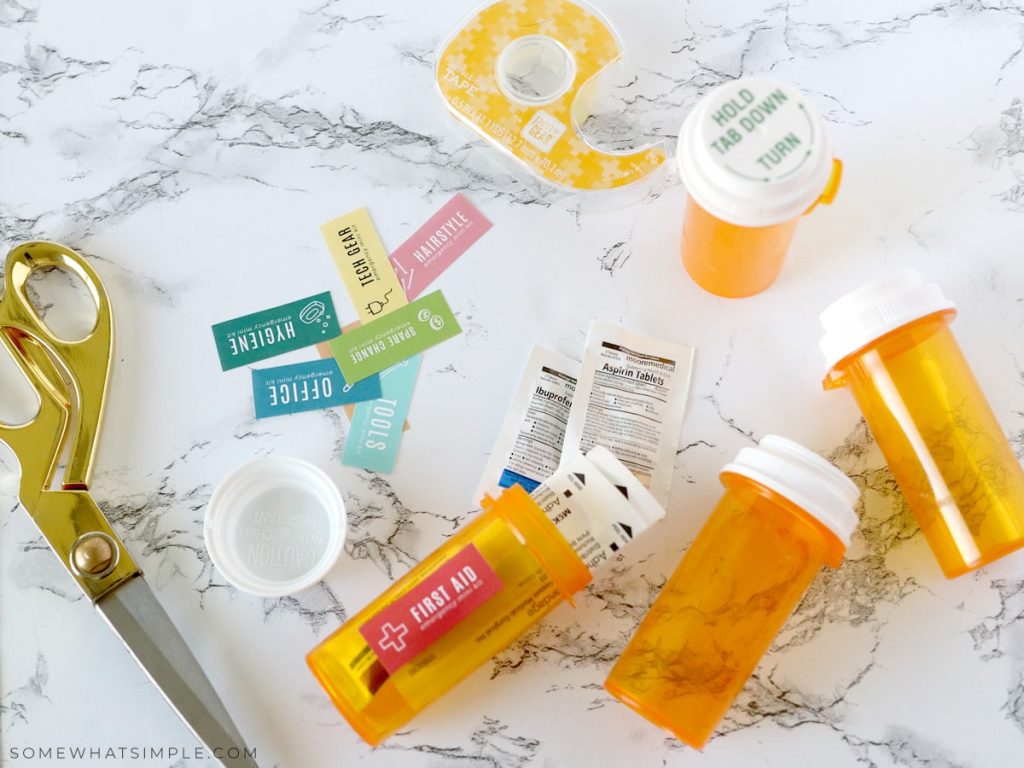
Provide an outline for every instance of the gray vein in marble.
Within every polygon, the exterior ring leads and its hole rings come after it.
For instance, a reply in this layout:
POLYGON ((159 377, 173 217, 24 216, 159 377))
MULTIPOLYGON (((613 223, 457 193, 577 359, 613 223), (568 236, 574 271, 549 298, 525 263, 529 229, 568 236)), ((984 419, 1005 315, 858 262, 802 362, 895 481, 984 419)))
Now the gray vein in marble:
POLYGON ((478 311, 475 302, 471 299, 467 298, 460 303, 459 311, 455 311, 455 315, 458 319, 463 332, 463 337, 468 340, 479 340, 485 342, 489 339, 490 335, 488 327, 478 319, 478 311))
POLYGON ((324 581, 296 595, 264 599, 263 604, 264 621, 268 623, 277 614, 292 614, 298 617, 317 634, 324 627, 334 628, 348 620, 348 612, 334 592, 324 581))
POLYGON ((845 721, 847 696, 871 673, 877 669, 875 657, 880 642, 876 633, 873 647, 868 654, 868 660, 839 690, 828 696, 810 695, 784 686, 777 682, 770 662, 763 663, 751 678, 724 719, 716 738, 751 727, 764 720, 771 720, 776 726, 789 730, 815 725, 826 727, 835 732, 850 749, 858 762, 873 767, 892 764, 912 768, 965 768, 966 764, 950 755, 922 735, 903 727, 888 726, 882 739, 865 738, 851 731, 845 721), (887 759, 884 763, 878 760, 879 752, 887 759))
POLYGON ((1024 672, 1021 672, 1008 693, 1007 700, 1002 710, 1006 712, 1006 717, 1012 721, 1024 735, 1024 672))
MULTIPOLYGON (((1017 646, 1024 650, 1024 580, 997 579, 992 582, 991 587, 997 594, 1000 609, 970 629, 975 650, 983 660, 988 661, 1004 657, 1015 644, 1010 640, 1015 637, 1017 646)), ((1024 672, 1024 653, 1020 653, 1022 660, 1022 672, 1024 672)))
MULTIPOLYGON (((88 61, 62 55, 54 48, 44 45, 35 45, 27 44, 24 49, 24 62, 20 65, 0 61, 0 74, 15 72, 19 75, 19 99, 27 108, 51 93, 65 80, 71 80, 109 70, 112 63, 107 60, 88 61)), ((4 115, 9 119, 12 115, 4 115)))
MULTIPOLYGON (((106 226, 134 213, 154 202, 175 200, 203 180, 213 180, 203 165, 210 161, 204 149, 219 144, 234 153, 253 149, 286 151, 311 150, 329 158, 341 150, 375 154, 407 166, 429 166, 436 171, 429 194, 469 192, 529 205, 541 202, 536 191, 488 168, 486 173, 473 166, 467 143, 450 150, 442 148, 442 140, 408 129, 393 121, 370 118, 354 107, 344 105, 335 117, 282 100, 268 101, 249 97, 242 88, 221 89, 215 80, 177 66, 142 64, 137 67, 136 79, 127 92, 115 97, 121 104, 117 117, 124 129, 142 133, 147 141, 158 138, 148 157, 157 166, 121 180, 102 193, 66 203, 61 210, 24 218, 0 206, 0 224, 9 237, 23 240, 48 237, 77 241, 90 235, 101 220, 106 226)), ((62 77, 78 77, 78 69, 93 72, 113 68, 112 62, 86 62, 60 58, 47 49, 61 65, 47 65, 55 73, 40 72, 40 64, 30 53, 21 67, 31 75, 41 93, 54 88, 62 77)), ((278 188, 256 170, 241 174, 241 178, 278 188)), ((337 163, 325 160, 318 166, 332 169, 337 163)), ((463 130, 453 122, 453 132, 463 130)))
POLYGON ((632 233, 630 233, 630 237, 623 241, 619 241, 604 249, 598 261, 601 270, 613 275, 627 263, 632 255, 632 248, 630 244, 632 233))
POLYGON ((48 663, 42 653, 37 653, 34 673, 30 677, 24 684, 9 690, 0 701, 0 731, 8 733, 19 724, 28 723, 30 718, 30 713, 34 705, 41 701, 51 701, 45 692, 49 679, 48 663))
POLYGON ((18 0, 6 0, 0 4, 0 26, 13 26, 19 24, 29 24, 37 21, 39 2, 21 2, 18 0))
POLYGON ((428 44, 403 43, 394 47, 403 60, 407 60, 413 62, 414 64, 433 71, 435 64, 434 58, 436 45, 428 44))
POLYGON ((451 373, 464 380, 469 378, 467 375, 459 371, 453 364, 449 363, 445 367, 433 370, 435 374, 446 374, 451 373))
POLYGON ((334 9, 343 9, 346 4, 343 0, 328 0, 319 7, 311 11, 304 12, 305 15, 322 17, 322 23, 318 31, 333 34, 349 27, 362 27, 371 31, 380 29, 384 26, 387 16, 383 14, 350 17, 343 14, 334 13, 334 9))
POLYGON ((444 761, 446 765, 469 764, 476 766, 496 768, 524 768, 535 764, 540 752, 541 743, 538 739, 509 733, 509 727, 496 718, 484 716, 481 724, 472 731, 468 740, 473 747, 447 747, 424 744, 404 745, 401 738, 409 732, 403 732, 379 747, 378 751, 395 753, 412 752, 425 754, 444 761))
POLYGON ((734 418, 725 415, 717 394, 725 378, 730 366, 735 345, 736 334, 734 330, 730 335, 721 372, 713 384, 711 392, 702 398, 711 404, 717 417, 724 424, 731 430, 741 435, 756 444, 757 440, 752 430, 745 430, 737 424, 734 418))
POLYGON ((705 440, 701 439, 681 447, 676 450, 676 455, 677 457, 695 448, 716 448, 716 445, 705 440))
POLYGON ((425 527, 425 521, 431 519, 447 534, 454 533, 468 514, 448 515, 426 511, 412 511, 401 501, 388 480, 381 475, 369 472, 360 472, 355 475, 365 487, 359 494, 348 492, 345 497, 348 510, 348 536, 345 547, 346 552, 352 559, 369 559, 393 580, 399 573, 399 566, 412 567, 434 547, 425 548, 418 546, 425 527))

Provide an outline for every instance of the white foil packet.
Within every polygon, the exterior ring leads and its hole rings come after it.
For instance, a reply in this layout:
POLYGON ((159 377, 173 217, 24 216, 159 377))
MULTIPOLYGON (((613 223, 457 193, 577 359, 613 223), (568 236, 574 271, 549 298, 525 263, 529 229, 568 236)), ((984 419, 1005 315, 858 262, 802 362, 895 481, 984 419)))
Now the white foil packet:
POLYGON ((543 347, 535 346, 532 350, 474 499, 478 501, 486 494, 496 497, 504 489, 519 483, 529 493, 556 471, 561 461, 565 431, 579 372, 579 362, 543 347))
POLYGON ((691 347, 643 336, 610 324, 593 320, 589 328, 579 379, 568 420, 562 452, 562 462, 568 462, 578 453, 587 453, 595 446, 604 446, 631 471, 663 507, 668 503, 676 453, 690 385, 694 354, 691 347))

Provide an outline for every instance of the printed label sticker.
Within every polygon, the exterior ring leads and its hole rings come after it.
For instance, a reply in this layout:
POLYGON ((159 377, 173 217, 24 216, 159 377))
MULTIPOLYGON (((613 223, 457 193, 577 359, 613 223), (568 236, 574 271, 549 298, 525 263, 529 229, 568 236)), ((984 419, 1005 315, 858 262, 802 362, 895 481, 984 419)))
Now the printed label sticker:
POLYGON ((416 299, 433 281, 491 228, 491 222, 461 194, 456 194, 391 255, 391 262, 400 277, 403 288, 409 301, 416 299))
POLYGON ((469 544, 413 588, 360 626, 359 631, 390 675, 394 674, 405 664, 436 642, 453 628, 470 616, 502 588, 502 583, 492 567, 487 563, 474 544, 469 544))
POLYGON ((346 380, 354 383, 404 360, 460 333, 461 329, 445 299, 440 291, 435 291, 401 308, 391 311, 385 316, 334 339, 331 343, 331 349, 346 380))
POLYGON ((361 321, 365 323, 408 303, 398 278, 366 208, 361 208, 336 218, 319 227, 348 293, 361 321))
POLYGON ((213 325, 212 329, 222 369, 226 371, 337 337, 340 332, 336 311, 329 292, 316 295, 213 325))
POLYGON ((417 355, 379 373, 382 393, 379 399, 357 404, 351 416, 351 422, 342 459, 344 465, 386 474, 392 471, 396 462, 405 420, 408 413, 421 360, 421 356, 417 355))
MULTIPOLYGON (((316 345, 317 351, 321 358, 334 360, 334 356, 328 343, 322 342, 316 345)), ((342 406, 350 422, 354 421, 354 413, 357 403, 349 403, 342 406)), ((359 327, 360 323, 357 321, 343 327, 342 332, 346 333, 355 328, 359 327)), ((408 431, 411 426, 407 418, 403 426, 403 431, 408 431)))
POLYGON ((252 371, 252 379, 256 419, 332 407, 380 398, 381 390, 379 376, 372 376, 354 384, 347 384, 335 362, 332 358, 252 371))

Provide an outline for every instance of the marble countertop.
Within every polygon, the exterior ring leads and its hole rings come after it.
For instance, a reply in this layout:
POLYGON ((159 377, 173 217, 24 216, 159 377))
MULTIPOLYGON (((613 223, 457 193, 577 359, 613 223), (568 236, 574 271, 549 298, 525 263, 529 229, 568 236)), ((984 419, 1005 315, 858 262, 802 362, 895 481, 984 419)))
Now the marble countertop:
MULTIPOLYGON (((1011 2, 705 2, 600 0, 628 49, 621 67, 611 72, 593 134, 612 146, 676 137, 683 118, 707 89, 738 76, 765 73, 797 85, 819 104, 847 170, 837 201, 804 220, 779 283, 758 297, 734 302, 706 295, 686 278, 677 253, 685 190, 673 172, 623 207, 579 201, 512 175, 445 110, 432 85, 434 49, 474 6, 466 0, 431 2, 148 3, 0 1, 0 248, 32 237, 65 241, 94 259, 114 299, 119 339, 94 491, 266 766, 474 766, 1008 766, 1024 764, 1024 552, 954 581, 944 580, 847 392, 823 392, 817 313, 838 294, 887 271, 913 266, 940 283, 962 310, 954 328, 1017 452, 1024 453, 1024 8, 1011 2), (360 742, 304 667, 304 653, 450 535, 476 508, 471 499, 531 344, 577 355, 594 316, 697 347, 697 361, 667 519, 571 607, 563 607, 374 752, 360 742), (861 525, 842 568, 821 574, 703 754, 689 749, 615 702, 600 686, 614 660, 719 496, 718 468, 765 433, 780 433, 819 450, 852 475, 865 493, 861 525), (217 321, 329 289, 348 320, 354 317, 317 225, 356 206, 368 205, 385 243, 393 249, 456 191, 464 192, 495 225, 439 282, 466 332, 426 354, 396 472, 380 477, 339 464, 348 422, 339 409, 254 421, 248 370, 221 373, 208 327, 217 321), (322 584, 293 597, 260 600, 237 592, 213 569, 201 538, 205 502, 221 477, 248 459, 273 454, 298 455, 326 469, 342 489, 351 515, 345 556, 322 584)), ((15 498, 16 464, 3 452, 0 488, 0 763, 15 765, 11 751, 41 746, 192 747, 190 736, 62 570, 15 498)), ((202 761, 157 759, 124 764, 185 767, 202 761)), ((273 362, 311 359, 309 349, 273 362)))

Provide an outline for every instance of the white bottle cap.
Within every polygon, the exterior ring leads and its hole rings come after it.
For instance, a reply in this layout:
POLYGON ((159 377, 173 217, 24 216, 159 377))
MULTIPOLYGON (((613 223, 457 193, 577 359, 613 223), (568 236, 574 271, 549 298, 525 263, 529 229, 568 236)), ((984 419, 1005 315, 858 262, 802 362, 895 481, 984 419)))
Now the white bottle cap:
POLYGON ((926 315, 944 311, 955 311, 955 304, 947 299, 937 284, 924 282, 920 274, 913 270, 905 270, 866 285, 847 294, 830 305, 819 316, 825 333, 820 342, 820 346, 830 370, 840 361, 884 335, 926 315))
POLYGON ((681 177, 689 193, 700 206, 717 218, 736 225, 751 227, 768 226, 792 220, 803 214, 821 196, 832 174, 833 158, 825 124, 815 106, 795 88, 764 77, 747 77, 719 86, 705 96, 684 122, 677 148, 677 161, 681 177))
POLYGON ((730 473, 745 476, 779 494, 814 517, 835 534, 845 547, 849 546, 851 536, 859 520, 854 510, 860 495, 859 489, 845 474, 825 459, 795 442, 775 435, 765 435, 756 448, 743 448, 734 461, 723 468, 720 474, 730 473))
POLYGON ((259 596, 276 597, 295 593, 318 582, 336 562, 344 545, 347 521, 345 505, 336 484, 318 467, 297 458, 273 457, 251 462, 230 473, 214 492, 207 507, 204 524, 205 542, 214 565, 224 578, 239 590, 259 596))

